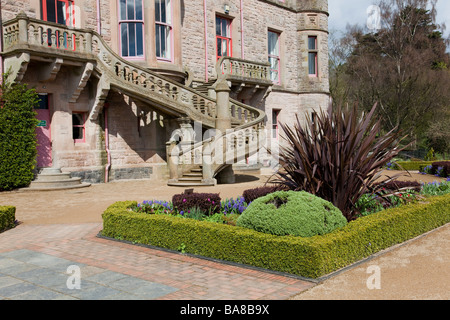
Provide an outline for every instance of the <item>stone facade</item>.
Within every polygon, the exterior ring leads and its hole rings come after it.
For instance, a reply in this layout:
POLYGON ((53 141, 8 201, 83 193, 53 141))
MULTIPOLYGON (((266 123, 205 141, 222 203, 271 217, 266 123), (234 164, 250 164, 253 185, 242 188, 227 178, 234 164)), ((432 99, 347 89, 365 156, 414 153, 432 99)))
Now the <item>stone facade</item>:
MULTIPOLYGON (((186 84, 199 85, 208 80, 217 79, 216 16, 231 20, 232 57, 261 63, 268 62, 268 30, 280 35, 280 82, 273 85, 263 99, 243 99, 245 103, 266 111, 266 129, 273 128, 272 110, 278 110, 278 122, 291 124, 296 115, 304 117, 309 111, 328 107, 328 0, 188 0, 172 1, 171 29, 172 53, 170 62, 156 59, 154 42, 155 26, 155 0, 143 0, 144 38, 144 56, 131 62, 136 65, 158 71, 163 75, 186 84), (308 36, 317 37, 317 76, 309 76, 308 71, 308 36)), ((77 98, 71 101, 74 86, 78 85, 85 66, 81 63, 64 61, 60 67, 43 58, 28 64, 21 81, 37 89, 38 94, 48 94, 51 117, 51 144, 53 165, 91 182, 138 178, 153 179, 167 178, 166 144, 177 127, 177 115, 154 104, 127 96, 119 90, 106 90, 103 99, 105 105, 96 119, 90 117, 100 84, 98 80, 89 76, 79 91, 77 98), (75 141, 73 135, 73 113, 85 114, 84 137, 83 141, 75 141)), ((107 44, 120 56, 118 0, 63 0, 72 2, 75 23, 72 27, 86 30, 91 29, 100 34, 107 44)), ((1 0, 1 14, 3 22, 13 19, 22 11, 30 18, 43 19, 40 0, 1 0)), ((278 143, 269 132, 266 148, 278 143)), ((231 92, 231 97, 237 97, 237 93, 231 92)), ((254 161, 265 162, 265 158, 254 161)))

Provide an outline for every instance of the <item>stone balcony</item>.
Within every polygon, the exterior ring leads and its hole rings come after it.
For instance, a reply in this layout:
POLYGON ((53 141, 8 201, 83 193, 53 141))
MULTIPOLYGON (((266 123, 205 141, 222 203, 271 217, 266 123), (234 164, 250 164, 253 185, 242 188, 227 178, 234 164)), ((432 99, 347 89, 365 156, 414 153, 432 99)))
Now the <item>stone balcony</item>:
POLYGON ((264 98, 274 85, 270 78, 270 66, 269 62, 258 62, 230 57, 221 57, 216 64, 216 72, 218 80, 225 79, 228 83, 231 89, 230 96, 234 99, 240 101, 248 101, 250 105, 255 105, 264 98))

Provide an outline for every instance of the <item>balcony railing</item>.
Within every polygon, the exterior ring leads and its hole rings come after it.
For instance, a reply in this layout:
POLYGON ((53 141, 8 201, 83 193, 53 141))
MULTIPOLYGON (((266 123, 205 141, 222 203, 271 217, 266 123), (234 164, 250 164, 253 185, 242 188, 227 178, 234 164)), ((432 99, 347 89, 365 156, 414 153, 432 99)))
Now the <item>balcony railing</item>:
POLYGON ((219 78, 224 78, 232 80, 239 80, 253 82, 259 82, 266 83, 269 85, 273 84, 270 78, 270 66, 269 62, 256 62, 237 58, 229 57, 221 57, 216 65, 216 71, 219 78))

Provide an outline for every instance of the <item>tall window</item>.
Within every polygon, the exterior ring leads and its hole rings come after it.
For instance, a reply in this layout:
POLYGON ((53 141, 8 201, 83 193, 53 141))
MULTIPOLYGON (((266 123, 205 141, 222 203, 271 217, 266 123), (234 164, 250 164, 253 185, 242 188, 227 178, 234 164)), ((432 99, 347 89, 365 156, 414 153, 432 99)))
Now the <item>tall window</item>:
POLYGON ((72 125, 73 139, 75 143, 84 142, 85 142, 85 129, 86 113, 75 113, 75 111, 72 115, 72 125))
POLYGON ((317 37, 315 36, 309 36, 308 39, 308 72, 310 76, 318 76, 318 54, 317 41, 317 37))
POLYGON ((74 9, 73 0, 41 0, 41 6, 42 18, 44 21, 53 22, 64 25, 69 26, 75 26, 74 19, 74 9))
POLYGON ((280 43, 279 45, 280 34, 275 32, 269 31, 268 34, 268 58, 270 65, 270 78, 274 83, 279 84, 280 82, 280 43))
POLYGON ((144 29, 143 10, 143 0, 119 0, 120 8, 119 30, 120 34, 120 51, 122 56, 132 58, 142 58, 144 55, 144 40, 143 33, 144 29))
POLYGON ((216 33, 217 55, 217 60, 224 56, 232 56, 232 50, 231 27, 231 20, 224 18, 220 17, 216 17, 216 33))
POLYGON ((280 110, 273 109, 272 112, 272 138, 274 139, 278 139, 279 135, 279 118, 280 110))
POLYGON ((172 19, 171 0, 155 0, 155 19, 156 27, 155 25, 156 53, 156 58, 164 60, 172 60, 172 19))

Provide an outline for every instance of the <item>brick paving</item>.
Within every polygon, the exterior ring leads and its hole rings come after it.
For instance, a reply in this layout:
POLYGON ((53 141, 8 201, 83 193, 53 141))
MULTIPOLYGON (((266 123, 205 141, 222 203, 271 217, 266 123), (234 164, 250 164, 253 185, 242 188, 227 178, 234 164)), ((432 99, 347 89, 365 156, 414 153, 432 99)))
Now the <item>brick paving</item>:
MULTIPOLYGON (((366 272, 367 263, 336 276, 319 284, 301 279, 255 269, 242 267, 96 237, 102 226, 101 214, 112 202, 124 200, 169 200, 174 193, 181 193, 182 189, 143 180, 95 185, 85 189, 47 192, 0 192, 0 205, 12 205, 17 208, 16 217, 21 223, 16 228, 0 233, 0 299, 114 299, 191 300, 260 300, 312 299, 392 299, 427 298, 448 299, 448 275, 450 224, 420 240, 368 262, 379 265, 383 271, 383 290, 368 290, 365 284, 368 276, 366 272), (68 290, 66 283, 69 277, 66 270, 68 265, 79 266, 81 273, 81 289, 68 290), (421 279, 420 283, 413 279, 421 279)), ((222 198, 241 196, 243 190, 263 185, 266 179, 259 176, 249 178, 242 174, 237 184, 203 188, 195 191, 202 192, 219 192, 222 198)), ((419 180, 423 177, 417 175, 413 177, 419 180)))
POLYGON ((5 299, 132 299, 184 300, 285 300, 315 285, 315 283, 296 278, 189 256, 96 237, 102 226, 98 222, 86 224, 40 225, 20 225, 0 235, 0 298, 5 299), (66 282, 70 275, 66 272, 69 265, 79 266, 80 270, 81 289, 67 289, 66 282), (59 266, 57 271, 48 268, 59 266), (114 277, 120 278, 113 283, 114 277), (10 268, 15 265, 21 268, 10 268), (108 282, 108 276, 113 279, 108 282), (42 273, 45 277, 38 277, 42 273))

